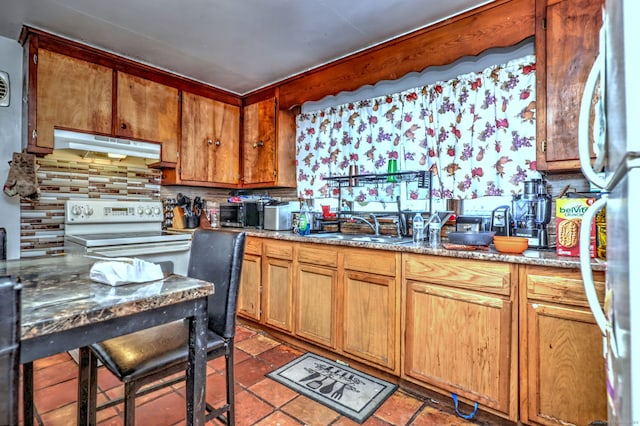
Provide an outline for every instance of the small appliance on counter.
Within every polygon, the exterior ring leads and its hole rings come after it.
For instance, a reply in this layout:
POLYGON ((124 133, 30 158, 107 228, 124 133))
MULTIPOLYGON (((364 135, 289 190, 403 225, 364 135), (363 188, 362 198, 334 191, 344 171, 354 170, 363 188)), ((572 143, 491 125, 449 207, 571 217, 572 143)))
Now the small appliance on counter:
POLYGON ((490 226, 490 218, 483 216, 476 216, 460 215, 456 217, 456 221, 455 232, 479 232, 488 231, 490 226))
POLYGON ((514 196, 513 203, 514 228, 513 232, 513 236, 524 237, 529 240, 529 247, 534 248, 548 248, 549 244, 547 227, 551 219, 551 197, 547 191, 547 182, 542 179, 534 179, 524 182, 524 194, 514 196))
POLYGON ((494 232, 498 236, 511 236, 513 232, 513 227, 511 213, 511 209, 509 205, 504 205, 498 207, 493 210, 491 218, 491 223, 490 230, 494 232))
POLYGON ((292 230, 292 212, 298 209, 300 203, 296 202, 271 201, 264 206, 264 230, 283 231, 292 230))

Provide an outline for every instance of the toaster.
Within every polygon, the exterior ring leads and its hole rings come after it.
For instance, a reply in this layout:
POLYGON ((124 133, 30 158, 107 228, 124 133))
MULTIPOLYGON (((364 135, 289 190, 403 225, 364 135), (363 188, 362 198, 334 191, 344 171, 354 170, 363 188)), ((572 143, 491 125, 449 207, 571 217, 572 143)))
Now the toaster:
POLYGON ((292 211, 299 209, 299 202, 271 202, 264 206, 264 230, 283 231, 288 231, 292 229, 292 211))
POLYGON ((465 216, 461 215, 456 217, 456 232, 479 232, 488 231, 490 226, 490 218, 487 216, 465 216))

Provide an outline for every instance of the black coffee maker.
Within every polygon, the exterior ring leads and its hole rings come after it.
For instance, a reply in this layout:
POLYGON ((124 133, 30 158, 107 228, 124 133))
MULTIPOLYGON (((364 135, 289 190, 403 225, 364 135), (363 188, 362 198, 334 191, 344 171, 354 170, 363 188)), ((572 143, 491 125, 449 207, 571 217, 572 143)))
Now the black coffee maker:
POLYGON ((547 227, 551 219, 551 197, 547 191, 547 182, 542 179, 534 179, 524 182, 524 193, 513 197, 514 235, 528 238, 529 242, 529 247, 536 248, 545 248, 549 247, 547 227))

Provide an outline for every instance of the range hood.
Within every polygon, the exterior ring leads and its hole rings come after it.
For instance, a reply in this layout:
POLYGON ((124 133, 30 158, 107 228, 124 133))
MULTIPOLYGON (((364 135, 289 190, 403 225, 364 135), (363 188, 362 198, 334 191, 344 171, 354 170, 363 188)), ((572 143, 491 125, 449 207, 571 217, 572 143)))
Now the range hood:
POLYGON ((54 129, 54 149, 68 149, 80 151, 105 153, 116 158, 123 158, 126 156, 131 156, 157 160, 160 160, 160 144, 147 142, 135 141, 111 137, 58 129, 54 129))

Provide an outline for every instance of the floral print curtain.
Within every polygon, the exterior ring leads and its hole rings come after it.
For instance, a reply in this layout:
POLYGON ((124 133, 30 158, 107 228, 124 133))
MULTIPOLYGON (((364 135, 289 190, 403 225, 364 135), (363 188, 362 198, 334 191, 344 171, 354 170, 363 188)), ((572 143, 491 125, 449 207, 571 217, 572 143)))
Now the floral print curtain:
MULTIPOLYGON (((317 198, 338 195, 338 188, 323 179, 329 176, 347 176, 351 165, 356 165, 359 174, 387 173, 389 159, 396 159, 399 171, 431 170, 433 174, 432 197, 466 199, 489 195, 508 195, 521 191, 520 184, 536 169, 535 110, 535 57, 530 55, 482 71, 389 95, 346 104, 297 116, 297 179, 299 198, 317 198)), ((377 185, 367 185, 342 188, 343 199, 359 201, 393 201, 400 192, 400 185, 407 185, 406 194, 410 199, 427 199, 429 194, 415 183, 388 182, 377 185)))

